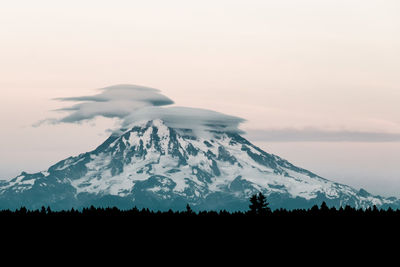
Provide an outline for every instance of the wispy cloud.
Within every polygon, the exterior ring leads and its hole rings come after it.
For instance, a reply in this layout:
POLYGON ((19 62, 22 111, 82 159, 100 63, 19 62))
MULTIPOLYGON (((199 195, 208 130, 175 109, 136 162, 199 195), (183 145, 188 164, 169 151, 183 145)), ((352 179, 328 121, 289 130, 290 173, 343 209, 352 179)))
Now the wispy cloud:
POLYGON ((361 131, 326 131, 318 129, 309 128, 305 129, 292 129, 289 128, 285 129, 252 130, 247 130, 247 137, 251 140, 255 141, 278 142, 400 142, 400 133, 369 132, 361 131))
POLYGON ((55 110, 58 111, 67 113, 63 117, 55 119, 55 118, 44 119, 34 124, 33 126, 37 127, 43 124, 76 123, 80 123, 84 121, 93 119, 99 116, 110 118, 116 118, 123 119, 131 114, 135 111, 141 108, 151 106, 159 106, 170 105, 175 102, 161 94, 158 89, 134 85, 116 85, 100 89, 100 93, 89 96, 67 97, 62 97, 54 99, 55 100, 63 102, 77 102, 76 104, 55 110))
POLYGON ((68 114, 58 119, 50 118, 38 122, 33 126, 37 127, 43 124, 76 123, 80 123, 91 120, 99 116, 109 118, 118 118, 121 122, 121 127, 126 128, 137 121, 160 119, 172 127, 199 130, 220 130, 234 132, 240 132, 239 125, 244 119, 220 113, 215 111, 203 109, 184 107, 164 107, 175 103, 174 101, 160 93, 159 89, 133 85, 118 85, 104 88, 103 88, 99 94, 88 96, 57 98, 54 100, 65 102, 78 102, 78 103, 56 110, 68 114))
POLYGON ((136 110, 148 106, 160 106, 169 105, 174 103, 171 99, 161 94, 159 90, 147 87, 132 85, 116 85, 100 89, 102 92, 96 95, 75 97, 58 98, 54 100, 66 102, 66 101, 81 102, 72 106, 60 109, 57 111, 65 111, 70 113, 70 114, 60 119, 59 122, 72 123, 93 119, 97 116, 101 116, 111 118, 118 118, 122 119, 129 115, 136 110))

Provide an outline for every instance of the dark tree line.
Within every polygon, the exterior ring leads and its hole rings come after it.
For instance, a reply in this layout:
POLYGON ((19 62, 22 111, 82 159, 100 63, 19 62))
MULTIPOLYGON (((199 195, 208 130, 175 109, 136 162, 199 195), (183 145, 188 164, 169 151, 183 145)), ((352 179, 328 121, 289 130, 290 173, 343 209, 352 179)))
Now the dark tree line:
POLYGON ((58 211, 54 211, 49 207, 43 207, 39 210, 29 210, 23 207, 14 211, 8 210, 0 210, 0 218, 9 217, 21 217, 19 216, 36 217, 50 216, 57 217, 111 217, 115 216, 126 217, 267 217, 271 218, 282 217, 322 217, 333 216, 337 217, 344 216, 362 217, 381 216, 400 217, 400 210, 394 210, 390 208, 386 209, 380 209, 375 206, 364 209, 347 206, 338 208, 330 207, 324 202, 319 206, 316 205, 309 209, 300 209, 288 210, 284 209, 270 210, 266 196, 261 193, 252 196, 249 201, 249 210, 246 212, 229 212, 224 210, 218 211, 193 211, 189 203, 186 207, 185 211, 153 211, 149 209, 143 209, 133 208, 129 210, 121 210, 117 208, 101 208, 92 206, 88 208, 84 208, 80 210, 75 209, 58 211))

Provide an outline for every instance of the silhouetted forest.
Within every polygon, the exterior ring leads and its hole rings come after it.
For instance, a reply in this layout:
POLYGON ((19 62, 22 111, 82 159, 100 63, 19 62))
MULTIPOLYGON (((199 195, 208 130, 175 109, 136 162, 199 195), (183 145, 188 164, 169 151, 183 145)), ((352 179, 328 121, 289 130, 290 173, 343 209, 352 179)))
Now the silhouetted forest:
POLYGON ((309 209, 300 209, 290 210, 282 209, 272 210, 268 207, 267 198, 261 193, 252 196, 249 201, 249 210, 245 212, 228 212, 224 210, 218 211, 202 211, 194 212, 188 203, 185 211, 155 211, 148 209, 139 209, 135 207, 129 210, 121 210, 117 208, 101 208, 93 206, 79 210, 74 209, 58 211, 52 211, 50 207, 43 207, 39 210, 27 210, 24 206, 14 211, 8 210, 0 210, 0 218, 37 217, 62 217, 66 218, 71 217, 120 217, 145 218, 160 217, 168 218, 191 217, 196 218, 209 217, 246 218, 291 218, 300 217, 304 218, 333 217, 383 217, 400 218, 400 210, 386 209, 380 209, 375 206, 364 209, 360 208, 359 209, 349 206, 341 207, 338 209, 334 207, 330 207, 324 202, 319 206, 316 205, 309 209))
MULTIPOLYGON (((227 246, 234 244, 249 244, 263 239, 269 245, 279 249, 278 243, 285 248, 295 246, 302 247, 304 242, 312 243, 339 242, 343 245, 346 240, 361 243, 372 239, 392 238, 396 240, 400 227, 400 211, 391 209, 383 210, 376 207, 364 209, 356 209, 349 206, 337 209, 329 207, 324 203, 309 209, 287 210, 283 209, 271 210, 265 196, 259 194, 252 196, 249 200, 249 209, 245 212, 207 211, 196 212, 188 205, 184 211, 168 211, 164 212, 133 208, 129 210, 121 210, 117 208, 102 208, 90 207, 79 210, 53 211, 48 207, 44 207, 39 210, 29 210, 22 208, 15 211, 6 210, 0 211, 0 234, 4 241, 6 236, 10 236, 9 241, 18 243, 21 239, 35 247, 36 242, 44 238, 53 242, 63 242, 67 240, 76 244, 75 240, 82 240, 103 248, 123 240, 143 245, 154 246, 157 239, 157 245, 170 246, 172 241, 190 244, 195 242, 214 240, 209 245, 219 251, 221 242, 227 246)), ((86 246, 82 243, 77 245, 86 246)))

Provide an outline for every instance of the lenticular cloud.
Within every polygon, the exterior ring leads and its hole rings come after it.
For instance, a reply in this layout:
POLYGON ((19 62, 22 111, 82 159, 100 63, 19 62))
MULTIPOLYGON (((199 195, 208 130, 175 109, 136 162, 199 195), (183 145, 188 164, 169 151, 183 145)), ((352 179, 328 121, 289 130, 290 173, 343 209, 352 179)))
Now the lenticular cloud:
POLYGON ((174 103, 171 99, 159 93, 157 89, 133 85, 118 85, 100 89, 101 93, 96 95, 75 97, 57 98, 56 100, 65 102, 68 101, 78 102, 79 103, 71 106, 57 110, 60 111, 65 111, 69 113, 68 115, 58 120, 57 122, 74 123, 92 119, 98 116, 101 116, 109 118, 118 118, 123 119, 134 111, 147 106, 158 106, 169 105, 174 103))
POLYGON ((84 101, 93 102, 108 102, 125 100, 128 101, 133 101, 138 103, 142 103, 155 106, 169 105, 174 103, 171 99, 159 93, 160 90, 148 87, 141 86, 135 85, 116 85, 112 86, 99 89, 102 93, 96 95, 90 96, 71 97, 63 98, 56 98, 56 100, 65 101, 76 101, 80 102, 84 101))
POLYGON ((139 110, 126 117, 124 121, 124 128, 128 127, 135 122, 152 120, 161 119, 164 123, 173 128, 200 130, 214 131, 237 132, 241 132, 238 127, 240 123, 244 122, 244 119, 210 110, 185 107, 148 107, 139 110))
POLYGON ((93 119, 97 117, 116 118, 120 119, 122 127, 126 128, 139 121, 161 119, 170 127, 187 129, 202 130, 213 130, 235 132, 242 132, 237 128, 244 120, 240 118, 224 114, 210 110, 185 107, 164 107, 175 103, 171 99, 161 94, 160 90, 152 88, 134 85, 116 85, 100 89, 100 93, 90 96, 68 97, 54 99, 63 102, 77 102, 70 106, 59 109, 56 111, 66 112, 66 115, 58 119, 49 119, 39 122, 35 126, 45 123, 57 124, 60 123, 79 123, 93 119))

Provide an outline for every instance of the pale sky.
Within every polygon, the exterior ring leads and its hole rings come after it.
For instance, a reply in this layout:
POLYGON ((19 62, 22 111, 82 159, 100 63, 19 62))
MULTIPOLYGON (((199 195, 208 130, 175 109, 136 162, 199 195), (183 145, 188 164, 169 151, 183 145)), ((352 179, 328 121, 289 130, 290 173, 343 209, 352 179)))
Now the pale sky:
POLYGON ((8 180, 22 171, 40 171, 66 157, 84 152, 99 145, 108 135, 105 130, 115 126, 115 121, 103 119, 77 125, 63 124, 32 127, 37 121, 58 115, 51 111, 65 106, 52 98, 96 94, 95 89, 117 84, 137 84, 160 89, 164 95, 174 100, 177 105, 209 109, 248 119, 241 129, 248 132, 249 139, 267 151, 284 157, 329 179, 357 187, 363 187, 373 193, 400 196, 400 172, 397 165, 400 161, 400 12, 400 0, 305 0, 253 1, 249 0, 161 1, 111 1, 1 0, 0 8, 0 178, 8 180))

